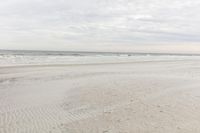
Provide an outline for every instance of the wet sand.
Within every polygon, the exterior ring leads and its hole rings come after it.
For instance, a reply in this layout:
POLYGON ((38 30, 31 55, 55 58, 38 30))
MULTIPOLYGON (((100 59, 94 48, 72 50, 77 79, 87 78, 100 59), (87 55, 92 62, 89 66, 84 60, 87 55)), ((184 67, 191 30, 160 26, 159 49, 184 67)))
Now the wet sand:
POLYGON ((152 61, 141 61, 121 63, 111 63, 75 65, 48 65, 0 67, 0 133, 200 133, 200 127, 200 62, 191 59, 191 60, 152 61))

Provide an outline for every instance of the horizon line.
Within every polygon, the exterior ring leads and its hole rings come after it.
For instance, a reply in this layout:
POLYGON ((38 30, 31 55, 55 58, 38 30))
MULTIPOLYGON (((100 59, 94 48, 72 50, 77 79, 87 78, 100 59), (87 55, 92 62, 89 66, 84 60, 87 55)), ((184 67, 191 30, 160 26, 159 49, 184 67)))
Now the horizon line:
POLYGON ((131 54, 138 54, 139 56, 139 54, 143 55, 141 54, 158 55, 180 55, 185 56, 183 55, 192 56, 200 56, 200 53, 180 53, 176 52, 178 53, 173 52, 169 53, 171 52, 128 52, 112 51, 114 52, 110 51, 93 51, 77 50, 68 50, 70 51, 64 50, 33 50, 27 49, 23 50, 19 49, 0 49, 0 51, 22 51, 20 52, 24 51, 39 52, 62 52, 77 53, 97 53, 101 54, 99 53, 112 54, 125 54, 123 55, 128 54, 128 55, 131 54))

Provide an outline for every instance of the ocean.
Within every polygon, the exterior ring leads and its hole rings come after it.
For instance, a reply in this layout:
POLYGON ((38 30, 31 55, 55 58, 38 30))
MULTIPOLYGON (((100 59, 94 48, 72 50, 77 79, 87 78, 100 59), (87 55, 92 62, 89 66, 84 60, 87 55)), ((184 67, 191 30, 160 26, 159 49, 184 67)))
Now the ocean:
POLYGON ((27 65, 41 65, 46 64, 44 65, 57 64, 81 64, 94 63, 98 63, 129 62, 138 61, 159 60, 167 60, 178 59, 182 60, 184 59, 191 58, 191 56, 194 60, 195 58, 199 59, 200 55, 188 54, 178 54, 158 53, 143 53, 113 52, 97 52, 77 51, 44 51, 24 50, 0 50, 0 67, 2 66, 6 66, 27 65))

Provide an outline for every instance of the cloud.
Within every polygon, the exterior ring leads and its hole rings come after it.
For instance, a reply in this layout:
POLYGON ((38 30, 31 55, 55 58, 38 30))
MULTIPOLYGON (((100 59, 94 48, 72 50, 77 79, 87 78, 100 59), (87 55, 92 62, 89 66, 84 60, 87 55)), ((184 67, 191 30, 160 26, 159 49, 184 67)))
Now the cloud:
POLYGON ((90 49, 96 47, 104 49, 112 44, 112 46, 122 47, 127 46, 131 47, 136 47, 140 45, 144 46, 149 44, 165 42, 172 43, 199 43, 200 39, 200 17, 199 10, 200 0, 189 1, 191 0, 83 0, 36 0, 4 0, 0 2, 0 34, 1 38, 0 43, 0 48, 17 49, 19 48, 24 49, 64 49, 69 50, 73 48, 78 50, 85 49, 92 50, 90 49))

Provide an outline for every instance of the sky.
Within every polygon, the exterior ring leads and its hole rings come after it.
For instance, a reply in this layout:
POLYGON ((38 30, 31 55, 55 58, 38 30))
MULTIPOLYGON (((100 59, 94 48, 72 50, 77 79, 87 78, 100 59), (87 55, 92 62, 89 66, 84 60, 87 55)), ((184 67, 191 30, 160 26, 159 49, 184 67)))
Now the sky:
POLYGON ((43 50, 92 51, 109 51, 132 52, 185 52, 200 53, 200 0, 0 0, 0 49, 19 49, 23 50, 27 49, 36 50, 43 50))

